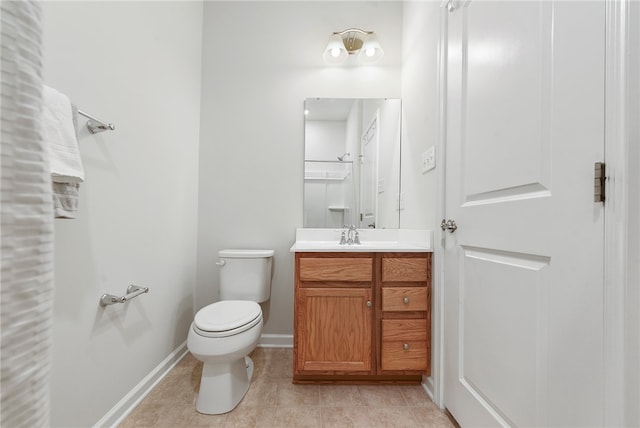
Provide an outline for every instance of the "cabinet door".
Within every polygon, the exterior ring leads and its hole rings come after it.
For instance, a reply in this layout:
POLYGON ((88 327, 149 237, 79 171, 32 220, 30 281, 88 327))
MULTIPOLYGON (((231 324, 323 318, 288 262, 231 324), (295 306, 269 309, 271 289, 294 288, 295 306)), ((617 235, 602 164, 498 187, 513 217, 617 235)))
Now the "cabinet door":
POLYGON ((296 343, 297 349, 296 372, 325 372, 366 374, 371 372, 372 365, 371 360, 373 308, 371 304, 371 288, 304 288, 298 290, 296 313, 296 343))

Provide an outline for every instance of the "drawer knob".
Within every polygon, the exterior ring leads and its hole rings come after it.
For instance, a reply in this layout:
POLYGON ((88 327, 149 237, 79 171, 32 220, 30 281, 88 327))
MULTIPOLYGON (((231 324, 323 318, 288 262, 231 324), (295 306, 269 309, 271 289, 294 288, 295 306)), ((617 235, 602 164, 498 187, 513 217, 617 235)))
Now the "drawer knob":
POLYGON ((372 307, 372 303, 371 300, 369 300, 366 302, 366 306, 368 307, 372 307))
POLYGON ((408 304, 410 300, 409 297, 404 297, 403 300, 404 304, 408 304))
POLYGON ((409 344, 408 343, 404 343, 403 348, 405 350, 409 350, 410 348, 409 344))

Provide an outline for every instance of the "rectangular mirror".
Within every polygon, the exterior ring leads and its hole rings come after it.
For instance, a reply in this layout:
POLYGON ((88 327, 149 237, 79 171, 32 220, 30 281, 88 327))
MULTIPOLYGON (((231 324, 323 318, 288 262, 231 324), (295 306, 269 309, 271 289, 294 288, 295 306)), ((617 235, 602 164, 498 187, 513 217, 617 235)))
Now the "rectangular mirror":
POLYGON ((323 99, 315 98, 305 100, 304 214, 303 226, 310 228, 340 228, 344 225, 355 225, 359 228, 400 228, 401 99, 323 99))

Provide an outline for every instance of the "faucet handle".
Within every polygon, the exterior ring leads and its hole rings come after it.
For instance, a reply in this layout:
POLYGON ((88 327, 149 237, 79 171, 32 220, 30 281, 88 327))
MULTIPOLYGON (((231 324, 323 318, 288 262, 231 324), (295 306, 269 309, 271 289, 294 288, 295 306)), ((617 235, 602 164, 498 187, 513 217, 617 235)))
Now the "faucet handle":
POLYGON ((346 232, 344 230, 341 232, 341 236, 340 240, 339 245, 345 245, 346 243, 346 232))
POLYGON ((357 245, 361 245, 361 243, 359 237, 359 232, 356 228, 355 230, 355 234, 354 241, 353 243, 357 245))

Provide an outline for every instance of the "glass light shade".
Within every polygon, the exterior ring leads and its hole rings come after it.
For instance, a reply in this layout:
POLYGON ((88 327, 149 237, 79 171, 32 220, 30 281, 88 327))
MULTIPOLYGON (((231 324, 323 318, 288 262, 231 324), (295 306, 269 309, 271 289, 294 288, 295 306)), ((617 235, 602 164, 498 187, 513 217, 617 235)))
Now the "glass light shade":
POLYGON ((330 38, 323 54, 323 58, 326 63, 333 64, 339 64, 344 62, 348 58, 348 53, 344 45, 342 38, 339 34, 333 34, 330 38))
POLYGON ((362 48, 360 50, 358 57, 359 61, 363 63, 373 63, 379 60, 384 54, 384 52, 378 40, 374 33, 370 33, 365 36, 362 48))

